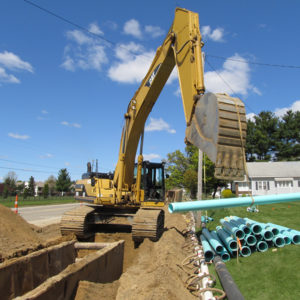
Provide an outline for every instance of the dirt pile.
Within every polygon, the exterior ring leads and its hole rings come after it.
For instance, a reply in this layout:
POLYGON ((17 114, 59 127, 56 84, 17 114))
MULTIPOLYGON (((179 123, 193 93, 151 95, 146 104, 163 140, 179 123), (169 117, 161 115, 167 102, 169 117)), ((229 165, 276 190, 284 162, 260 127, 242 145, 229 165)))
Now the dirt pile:
POLYGON ((25 253, 29 250, 38 248, 41 246, 42 240, 34 230, 22 217, 15 213, 10 209, 0 205, 0 262, 10 257, 18 256, 25 253))
POLYGON ((95 237, 97 242, 106 242, 121 239, 125 240, 124 267, 124 271, 119 280, 112 283, 103 284, 87 282, 81 282, 77 291, 76 300, 91 299, 101 299, 108 300, 112 299, 123 300, 133 299, 138 300, 160 299, 167 300, 185 299, 188 300, 196 299, 186 289, 183 283, 187 276, 180 267, 182 260, 188 255, 182 249, 185 240, 181 232, 187 227, 182 215, 170 215, 166 210, 165 231, 159 242, 153 242, 146 240, 141 244, 139 248, 135 249, 132 241, 130 233, 106 234, 99 234, 95 237))
POLYGON ((135 300, 156 299, 173 300, 180 299, 196 299, 186 289, 183 283, 187 276, 180 267, 182 260, 187 256, 182 249, 185 240, 181 233, 185 229, 186 225, 181 215, 171 215, 166 211, 166 230, 161 238, 158 242, 154 243, 146 239, 140 247, 138 257, 136 263, 129 268, 121 277, 116 300, 135 299, 135 300))

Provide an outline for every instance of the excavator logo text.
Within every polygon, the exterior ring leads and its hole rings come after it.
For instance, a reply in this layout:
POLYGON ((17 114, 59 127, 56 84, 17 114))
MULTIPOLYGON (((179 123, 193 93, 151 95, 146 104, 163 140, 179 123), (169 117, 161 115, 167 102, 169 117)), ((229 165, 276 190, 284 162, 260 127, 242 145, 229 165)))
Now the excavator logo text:
POLYGON ((148 81, 146 82, 145 86, 150 87, 159 69, 161 65, 160 63, 154 70, 150 76, 148 81))

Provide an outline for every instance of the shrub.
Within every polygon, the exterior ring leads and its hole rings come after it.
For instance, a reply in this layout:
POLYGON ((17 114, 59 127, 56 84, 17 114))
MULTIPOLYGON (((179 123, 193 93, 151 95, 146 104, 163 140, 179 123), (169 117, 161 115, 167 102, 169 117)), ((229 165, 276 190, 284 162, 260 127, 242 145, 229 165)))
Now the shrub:
POLYGON ((234 195, 230 189, 226 189, 221 192, 222 198, 230 198, 234 197, 234 195))

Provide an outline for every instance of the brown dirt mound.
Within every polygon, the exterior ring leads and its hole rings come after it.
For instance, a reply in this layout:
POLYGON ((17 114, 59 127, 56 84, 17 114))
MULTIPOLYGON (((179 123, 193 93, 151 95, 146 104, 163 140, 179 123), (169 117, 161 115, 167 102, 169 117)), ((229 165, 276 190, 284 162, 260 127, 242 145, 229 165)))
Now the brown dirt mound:
POLYGON ((18 256, 24 253, 25 255, 28 250, 40 248, 41 244, 41 240, 38 235, 30 225, 20 216, 11 211, 11 209, 7 208, 0 204, 0 262, 10 257, 18 256))
POLYGON ((106 242, 121 239, 125 240, 124 267, 124 271, 119 280, 112 283, 105 284, 86 282, 80 283, 75 300, 92 299, 100 299, 109 300, 111 299, 124 300, 132 299, 137 300, 161 299, 166 300, 176 300, 178 299, 193 300, 196 298, 188 292, 183 283, 187 277, 185 273, 180 267, 182 261, 188 254, 181 250, 185 240, 181 232, 187 227, 182 215, 171 215, 166 210, 165 227, 165 232, 158 242, 153 242, 146 240, 141 244, 139 248, 135 249, 132 241, 130 233, 106 234, 97 234, 95 241, 102 242, 106 242))
POLYGON ((137 300, 154 299, 174 300, 178 299, 196 299, 186 289, 183 283, 186 279, 186 275, 180 267, 180 264, 187 254, 182 250, 182 246, 185 240, 181 233, 186 225, 181 215, 171 215, 166 211, 166 230, 161 238, 158 242, 154 243, 146 239, 140 247, 138 258, 135 264, 130 267, 127 272, 123 273, 120 279, 120 285, 116 299, 118 300, 133 299, 137 300))

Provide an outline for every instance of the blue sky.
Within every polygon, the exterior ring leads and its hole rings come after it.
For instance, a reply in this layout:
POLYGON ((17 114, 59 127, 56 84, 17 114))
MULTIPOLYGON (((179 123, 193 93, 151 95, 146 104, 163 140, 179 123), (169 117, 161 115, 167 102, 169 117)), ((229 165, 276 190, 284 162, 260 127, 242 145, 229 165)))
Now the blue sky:
MULTIPOLYGON (((183 7, 199 13, 200 26, 205 45, 203 50, 206 54, 205 73, 206 89, 215 92, 225 92, 241 98, 245 103, 249 117, 263 110, 270 110, 280 116, 288 109, 300 110, 299 68, 266 67, 254 63, 300 66, 300 36, 299 1, 149 1, 106 1, 42 0, 33 2, 87 29, 103 38, 98 38, 21 0, 12 0, 0 2, 0 95, 1 99, 0 136, 0 182, 10 170, 16 172, 19 180, 27 180, 32 175, 37 180, 45 180, 51 175, 57 176, 59 168, 67 168, 73 180, 78 179, 85 170, 87 161, 98 159, 100 172, 113 171, 117 161, 124 114, 128 104, 146 73, 157 48, 162 42, 173 20, 175 7, 183 7)), ((146 124, 144 147, 144 158, 160 162, 170 152, 184 149, 185 122, 176 73, 173 73, 152 111, 146 124)))

